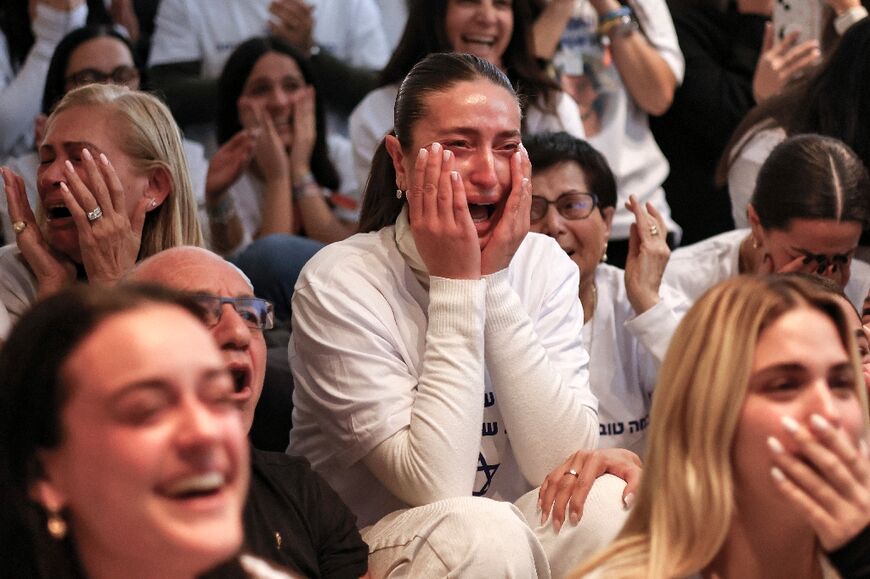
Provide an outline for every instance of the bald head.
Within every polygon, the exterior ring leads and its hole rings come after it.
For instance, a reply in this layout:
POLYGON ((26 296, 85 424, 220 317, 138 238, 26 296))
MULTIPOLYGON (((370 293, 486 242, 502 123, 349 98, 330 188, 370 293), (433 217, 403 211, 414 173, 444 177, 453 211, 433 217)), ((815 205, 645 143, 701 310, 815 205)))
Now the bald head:
POLYGON ((182 290, 209 293, 208 289, 202 286, 209 285, 210 278, 228 276, 244 284, 250 292, 253 292, 252 284, 245 274, 234 265, 209 250, 193 246, 179 246, 162 251, 140 262, 127 277, 127 281, 155 283, 182 290))
MULTIPOLYGON (((214 253, 198 247, 183 246, 164 250, 142 261, 127 277, 127 281, 157 284, 187 292, 229 298, 254 297, 252 285, 247 277, 235 266, 214 253)), ((262 391, 266 365, 266 347, 262 330, 250 327, 230 303, 224 303, 219 306, 220 317, 210 330, 222 353, 235 382, 236 389, 235 396, 243 413, 246 428, 250 429, 256 404, 262 391)))

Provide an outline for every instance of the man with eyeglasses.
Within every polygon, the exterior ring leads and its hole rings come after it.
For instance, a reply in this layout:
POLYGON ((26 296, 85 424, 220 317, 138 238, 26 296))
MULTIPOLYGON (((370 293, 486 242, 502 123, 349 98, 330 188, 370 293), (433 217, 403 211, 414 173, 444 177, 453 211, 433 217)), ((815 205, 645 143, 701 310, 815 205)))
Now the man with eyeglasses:
MULTIPOLYGON (((366 574, 368 548, 360 537, 354 516, 325 481, 313 472, 306 460, 279 453, 262 451, 251 446, 251 486, 244 514, 246 548, 254 554, 281 564, 308 577, 359 577, 366 574)), ((225 358, 235 384, 234 397, 241 407, 244 422, 249 431, 254 419, 254 411, 263 389, 266 364, 266 343, 262 332, 274 326, 272 303, 254 296, 251 284, 241 271, 220 257, 204 249, 192 247, 177 247, 157 254, 141 262, 126 280, 160 284, 192 294, 206 311, 205 320, 225 358)))

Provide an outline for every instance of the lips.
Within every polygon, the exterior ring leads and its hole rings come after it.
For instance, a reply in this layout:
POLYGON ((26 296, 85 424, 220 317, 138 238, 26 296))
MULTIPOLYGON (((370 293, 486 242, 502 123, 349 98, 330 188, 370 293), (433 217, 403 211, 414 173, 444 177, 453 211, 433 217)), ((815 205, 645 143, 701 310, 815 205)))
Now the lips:
POLYGON ((71 218, 71 214, 69 210, 63 203, 59 204, 53 204, 45 207, 46 220, 50 221, 71 218))
POLYGON ((479 45, 484 46, 490 48, 494 46, 496 42, 496 37, 487 35, 462 35, 461 37, 464 43, 472 45, 479 45))
POLYGON ((223 473, 216 471, 208 471, 210 472, 199 473, 183 476, 175 479, 159 487, 158 488, 158 493, 171 499, 184 500, 212 496, 221 491, 227 485, 227 478, 223 473))
POLYGON ((253 377, 253 371, 251 367, 247 362, 240 360, 228 361, 227 366, 233 381, 233 392, 232 399, 241 406, 251 398, 253 393, 252 383, 253 377))
POLYGON ((490 220, 495 211, 496 207, 495 203, 485 204, 481 204, 469 203, 468 205, 472 220, 476 223, 481 223, 490 220))

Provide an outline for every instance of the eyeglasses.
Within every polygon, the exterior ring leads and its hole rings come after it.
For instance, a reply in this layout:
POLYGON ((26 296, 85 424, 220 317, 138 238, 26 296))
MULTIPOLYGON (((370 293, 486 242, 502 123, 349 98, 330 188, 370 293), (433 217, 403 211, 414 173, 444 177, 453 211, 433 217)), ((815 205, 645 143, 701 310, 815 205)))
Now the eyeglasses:
POLYGON ((554 201, 550 201, 543 197, 532 195, 530 215, 532 222, 537 222, 545 217, 550 205, 555 205, 557 212, 564 218, 570 220, 586 219, 598 205, 598 197, 593 193, 566 193, 561 195, 554 201))
POLYGON ((119 85, 130 85, 139 79, 139 73, 137 69, 133 67, 125 65, 120 65, 108 73, 90 68, 83 69, 66 77, 66 82, 76 87, 82 86, 88 84, 105 84, 110 82, 119 85))
POLYGON ((191 296, 205 311, 206 317, 204 321, 209 328, 213 327, 219 323, 223 312, 224 304, 230 304, 249 328, 263 330, 273 329, 274 325, 274 313, 272 303, 264 299, 253 297, 239 297, 235 298, 210 295, 206 294, 195 294, 191 296))

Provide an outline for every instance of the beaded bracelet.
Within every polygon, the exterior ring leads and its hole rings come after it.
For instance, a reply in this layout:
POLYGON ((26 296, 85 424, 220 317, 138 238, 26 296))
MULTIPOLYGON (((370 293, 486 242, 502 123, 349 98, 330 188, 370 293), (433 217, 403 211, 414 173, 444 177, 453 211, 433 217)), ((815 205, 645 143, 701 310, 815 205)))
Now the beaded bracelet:
POLYGON ((295 201, 310 197, 323 197, 323 192, 313 175, 309 172, 305 176, 292 186, 292 196, 295 201))
POLYGON ((622 36, 626 36, 634 32, 638 29, 637 25, 632 16, 632 11, 628 6, 624 6, 601 17, 596 32, 599 37, 611 37, 615 34, 622 36))

